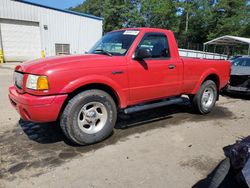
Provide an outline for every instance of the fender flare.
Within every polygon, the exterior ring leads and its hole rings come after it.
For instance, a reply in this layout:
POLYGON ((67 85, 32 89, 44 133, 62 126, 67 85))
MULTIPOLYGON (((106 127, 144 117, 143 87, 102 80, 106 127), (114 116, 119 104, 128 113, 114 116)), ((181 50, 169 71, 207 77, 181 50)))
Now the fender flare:
MULTIPOLYGON (((212 68, 210 69, 209 69, 203 73, 195 86, 191 93, 194 94, 196 94, 198 91, 201 85, 205 80, 208 76, 212 75, 216 75, 218 78, 220 82, 221 79, 217 70, 213 68, 212 68)), ((220 87, 221 86, 217 87, 220 88, 220 87)))

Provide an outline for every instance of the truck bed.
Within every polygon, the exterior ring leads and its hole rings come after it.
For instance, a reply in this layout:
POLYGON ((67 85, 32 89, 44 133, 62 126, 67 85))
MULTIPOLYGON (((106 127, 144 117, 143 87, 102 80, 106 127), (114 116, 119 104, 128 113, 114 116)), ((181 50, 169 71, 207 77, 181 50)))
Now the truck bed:
POLYGON ((179 48, 179 53, 181 57, 195 58, 204 59, 212 59, 223 60, 227 59, 227 55, 215 53, 201 51, 195 50, 183 49, 179 48))

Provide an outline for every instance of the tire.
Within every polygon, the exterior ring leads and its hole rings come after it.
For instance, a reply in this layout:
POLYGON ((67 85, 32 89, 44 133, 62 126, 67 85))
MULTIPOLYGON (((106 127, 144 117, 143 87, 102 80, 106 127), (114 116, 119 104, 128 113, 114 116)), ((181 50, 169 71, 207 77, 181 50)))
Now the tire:
POLYGON ((223 185, 225 181, 228 178, 225 178, 229 175, 230 169, 230 160, 231 159, 227 158, 223 160, 218 167, 215 172, 209 183, 209 184, 208 188, 217 188, 222 187, 226 188, 227 187, 223 185))
POLYGON ((117 116, 117 112, 116 105, 112 97, 107 93, 101 90, 94 89, 83 92, 77 95, 70 100, 66 106, 60 118, 60 125, 62 130, 66 137, 75 143, 81 145, 86 145, 96 143, 101 141, 108 137, 112 132, 116 122, 117 116))
POLYGON ((215 105, 216 101, 218 97, 218 92, 217 87, 214 81, 210 80, 207 80, 201 85, 196 95, 192 97, 191 95, 190 99, 192 104, 195 111, 200 114, 207 114, 211 112, 215 105))

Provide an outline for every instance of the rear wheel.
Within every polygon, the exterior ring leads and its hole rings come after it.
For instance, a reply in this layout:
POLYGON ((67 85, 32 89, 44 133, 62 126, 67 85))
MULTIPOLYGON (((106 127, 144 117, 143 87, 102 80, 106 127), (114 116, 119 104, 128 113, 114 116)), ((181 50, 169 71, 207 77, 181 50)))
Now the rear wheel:
POLYGON ((60 125, 65 135, 72 141, 76 143, 81 145, 92 144, 101 141, 106 138, 111 134, 116 121, 117 114, 116 107, 115 103, 111 96, 107 93, 103 91, 99 90, 87 90, 77 95, 69 101, 65 109, 64 110, 60 120, 60 125))
POLYGON ((217 87, 214 81, 210 80, 206 80, 201 86, 199 90, 195 96, 191 96, 190 99, 194 108, 196 111, 197 112, 201 114, 206 114, 210 112, 211 112, 215 105, 218 95, 217 87))

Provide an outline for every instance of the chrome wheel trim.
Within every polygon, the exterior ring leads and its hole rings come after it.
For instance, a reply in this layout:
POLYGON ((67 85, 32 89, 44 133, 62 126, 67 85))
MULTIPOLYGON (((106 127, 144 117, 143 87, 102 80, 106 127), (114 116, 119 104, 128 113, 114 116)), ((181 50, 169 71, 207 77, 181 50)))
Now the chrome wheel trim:
POLYGON ((106 108, 102 103, 98 102, 89 102, 82 107, 78 114, 77 123, 78 121, 78 127, 85 133, 90 134, 94 134, 102 130, 106 123, 108 119, 108 112, 106 108))
POLYGON ((204 108, 207 109, 213 104, 214 98, 215 96, 213 88, 209 87, 207 89, 206 87, 202 95, 201 99, 201 103, 204 108))

